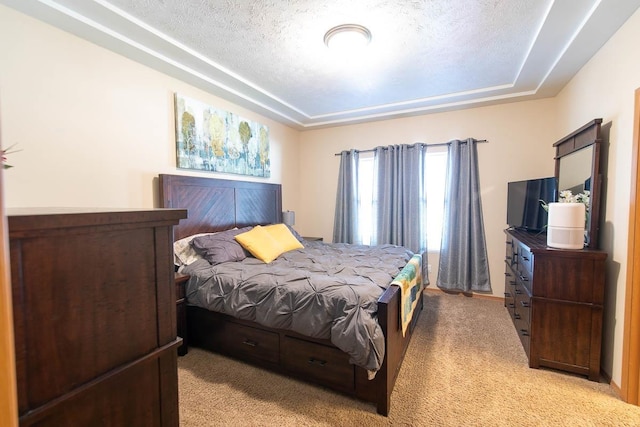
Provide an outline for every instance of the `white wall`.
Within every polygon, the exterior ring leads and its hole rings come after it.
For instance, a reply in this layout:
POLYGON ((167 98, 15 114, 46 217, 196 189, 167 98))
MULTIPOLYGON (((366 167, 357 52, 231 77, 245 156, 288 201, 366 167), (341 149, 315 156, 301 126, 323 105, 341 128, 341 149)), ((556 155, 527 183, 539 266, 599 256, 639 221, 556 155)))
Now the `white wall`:
MULTIPOLYGON (((478 146, 481 192, 493 294, 502 298, 504 291, 504 269, 506 214, 506 194, 508 181, 550 176, 554 174, 554 150, 552 145, 558 138, 554 100, 548 99, 472 109, 303 132, 301 136, 301 185, 300 206, 296 219, 300 226, 313 235, 323 236, 326 241, 331 241, 339 160, 334 154, 349 148, 366 149, 381 145, 412 143, 418 141, 429 143, 438 143, 471 137, 489 141, 478 146)), ((437 254, 429 254, 429 262, 432 266, 431 287, 435 286, 438 261, 437 254)))
POLYGON ((560 134, 566 134, 595 118, 602 118, 604 127, 609 135, 608 159, 607 163, 605 225, 600 234, 601 248, 608 252, 604 336, 602 366, 617 385, 621 386, 621 371, 626 282, 628 231, 630 202, 632 147, 633 135, 634 92, 640 85, 640 57, 637 46, 640 39, 640 10, 638 10, 580 71, 556 98, 560 134))
POLYGON ((7 207, 55 206, 151 208, 158 199, 154 178, 161 173, 174 173, 217 177, 228 179, 252 179, 239 175, 189 172, 175 168, 174 92, 178 92, 269 126, 271 146, 271 179, 253 179, 283 184, 283 204, 295 208, 299 191, 297 158, 299 133, 295 130, 211 95, 182 82, 0 5, 0 112, 3 145, 8 146, 17 142, 22 151, 11 156, 10 162, 14 167, 5 174, 5 198, 7 207))

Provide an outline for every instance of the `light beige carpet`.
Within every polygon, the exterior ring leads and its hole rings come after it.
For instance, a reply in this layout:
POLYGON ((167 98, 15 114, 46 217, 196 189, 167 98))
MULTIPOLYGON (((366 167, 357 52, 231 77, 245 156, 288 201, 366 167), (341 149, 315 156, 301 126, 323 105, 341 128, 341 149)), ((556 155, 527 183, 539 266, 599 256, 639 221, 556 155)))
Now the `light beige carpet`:
POLYGON ((187 356, 179 358, 179 391, 181 426, 187 426, 414 426, 640 426, 640 408, 623 402, 612 392, 608 384, 592 382, 578 376, 547 370, 528 369, 526 357, 506 310, 500 302, 431 292, 425 294, 426 303, 391 398, 391 410, 388 419, 376 414, 374 406, 339 394, 191 347, 187 356))

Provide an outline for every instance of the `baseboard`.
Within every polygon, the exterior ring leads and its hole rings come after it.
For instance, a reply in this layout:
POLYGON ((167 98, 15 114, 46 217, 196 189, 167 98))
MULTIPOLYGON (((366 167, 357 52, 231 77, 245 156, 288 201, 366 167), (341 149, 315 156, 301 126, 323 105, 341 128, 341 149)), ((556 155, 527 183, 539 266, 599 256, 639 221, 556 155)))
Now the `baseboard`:
POLYGON ((427 287, 424 291, 435 293, 439 293, 453 295, 459 295, 467 297, 490 300, 504 303, 504 297, 495 296, 495 295, 475 293, 473 292, 449 291, 445 291, 439 288, 427 287))
POLYGON ((622 392, 621 387, 618 386, 612 379, 610 375, 601 368, 600 373, 600 382, 603 383, 608 384, 613 392, 622 400, 622 392))
MULTIPOLYGON (((622 392, 621 387, 618 386, 613 380, 609 379, 607 382, 609 383, 610 387, 615 394, 622 400, 624 400, 622 397, 622 392)), ((602 375, 606 378, 605 379, 609 377, 602 375)))

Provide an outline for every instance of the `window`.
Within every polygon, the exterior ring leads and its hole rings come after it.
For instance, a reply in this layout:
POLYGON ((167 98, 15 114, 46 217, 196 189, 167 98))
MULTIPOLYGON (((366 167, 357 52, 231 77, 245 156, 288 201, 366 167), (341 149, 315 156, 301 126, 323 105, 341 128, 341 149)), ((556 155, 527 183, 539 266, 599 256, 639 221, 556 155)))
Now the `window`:
MULTIPOLYGON (((427 153, 425 160, 425 197, 422 201, 427 203, 426 226, 428 250, 436 252, 440 250, 444 203, 444 198, 448 152, 446 147, 434 148, 427 153)), ((371 236, 373 212, 373 207, 376 202, 373 198, 374 170, 374 158, 372 152, 369 156, 361 153, 358 164, 358 209, 359 215, 358 220, 359 234, 362 244, 368 245, 371 241, 371 236)))
POLYGON ((440 250, 443 221, 444 202, 448 153, 446 146, 445 148, 428 152, 425 161, 425 187, 427 202, 426 227, 427 233, 427 242, 428 250, 432 252, 436 252, 440 250))
POLYGON ((372 222, 373 216, 373 194, 374 172, 374 157, 372 152, 370 156, 361 154, 358 161, 358 231, 361 243, 368 246, 371 242, 371 234, 373 226, 372 222))

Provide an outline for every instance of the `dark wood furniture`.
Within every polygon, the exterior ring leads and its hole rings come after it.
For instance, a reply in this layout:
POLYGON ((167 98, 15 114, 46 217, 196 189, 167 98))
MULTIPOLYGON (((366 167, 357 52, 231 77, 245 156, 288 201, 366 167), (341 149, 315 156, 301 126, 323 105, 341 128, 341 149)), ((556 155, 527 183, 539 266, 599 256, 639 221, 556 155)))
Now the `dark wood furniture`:
POLYGON ((580 250, 554 249, 546 246, 546 236, 511 230, 506 230, 505 287, 505 304, 510 314, 532 368, 547 367, 585 375, 592 381, 599 381, 600 365, 606 252, 586 249, 580 250))
POLYGON ((187 215, 185 210, 94 211, 83 209, 12 209, 8 214, 14 319, 19 420, 21 426, 66 426, 97 425, 178 426, 177 348, 181 341, 176 338, 175 305, 172 264, 172 226, 187 215))
POLYGON ((585 228, 587 240, 585 246, 594 249, 598 248, 603 180, 604 175, 601 154, 603 142, 601 130, 602 119, 598 118, 590 122, 553 144, 556 150, 555 163, 555 176, 558 181, 559 191, 570 189, 577 184, 581 187, 577 191, 582 192, 586 190, 591 191, 585 228))
MULTIPOLYGON (((283 373, 339 391, 376 404, 377 412, 387 416, 390 408, 390 396, 423 302, 421 294, 412 325, 403 338, 400 321, 400 289, 392 285, 378 300, 378 319, 385 336, 386 352, 382 366, 373 380, 368 380, 366 370, 348 363, 348 356, 326 340, 317 340, 288 331, 274 329, 191 306, 187 307, 187 324, 190 345, 229 355, 275 371, 283 373)), ((189 217, 175 228, 175 240, 200 232, 211 232, 250 225, 276 223, 281 222, 281 185, 272 184, 170 175, 159 175, 161 207, 188 209, 189 217)))
POLYGON ((178 356, 185 356, 188 352, 188 340, 187 327, 186 308, 185 289, 185 285, 190 276, 178 273, 175 273, 176 306, 176 315, 177 333, 178 337, 182 338, 182 343, 178 348, 178 356))

